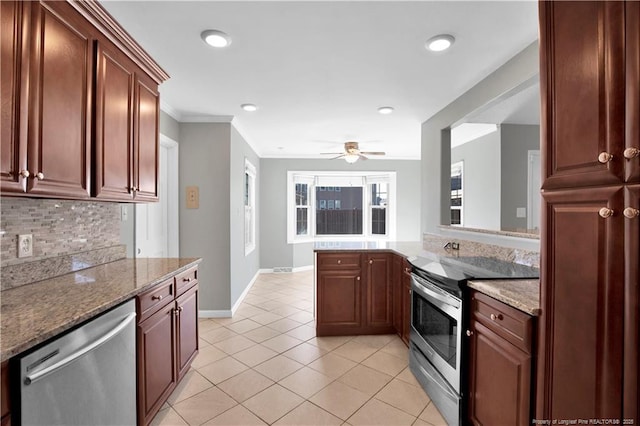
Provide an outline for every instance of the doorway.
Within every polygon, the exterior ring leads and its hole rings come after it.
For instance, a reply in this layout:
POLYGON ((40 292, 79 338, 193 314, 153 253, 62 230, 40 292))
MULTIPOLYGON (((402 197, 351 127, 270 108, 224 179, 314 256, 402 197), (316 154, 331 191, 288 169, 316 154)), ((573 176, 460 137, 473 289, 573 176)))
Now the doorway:
POLYGON ((158 179, 158 193, 159 201, 154 203, 135 204, 135 257, 142 258, 156 258, 179 257, 178 186, 178 166, 179 162, 177 142, 161 134, 160 135, 159 170, 158 179))
POLYGON ((529 230, 540 229, 541 198, 540 190, 541 186, 541 175, 540 154, 540 150, 528 150, 528 188, 527 219, 528 225, 527 227, 529 230))

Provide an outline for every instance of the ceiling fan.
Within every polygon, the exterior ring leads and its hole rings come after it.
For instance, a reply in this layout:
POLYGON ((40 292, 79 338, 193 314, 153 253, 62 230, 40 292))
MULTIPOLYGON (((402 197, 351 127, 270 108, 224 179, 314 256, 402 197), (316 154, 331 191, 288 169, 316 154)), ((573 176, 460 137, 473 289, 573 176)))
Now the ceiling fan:
POLYGON ((323 155, 339 155, 330 159, 338 159, 343 158, 349 163, 355 163, 359 159, 366 160, 369 158, 364 154, 369 155, 385 155, 385 152, 363 151, 359 150, 358 142, 353 141, 349 141, 344 143, 344 153, 320 153, 323 155))

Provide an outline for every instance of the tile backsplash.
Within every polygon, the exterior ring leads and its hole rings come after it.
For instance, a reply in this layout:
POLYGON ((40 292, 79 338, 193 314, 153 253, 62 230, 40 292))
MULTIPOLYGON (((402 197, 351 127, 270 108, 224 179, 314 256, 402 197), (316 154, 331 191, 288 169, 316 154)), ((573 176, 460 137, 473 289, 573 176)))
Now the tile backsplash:
POLYGON ((74 253, 85 252, 120 245, 120 206, 115 203, 100 202, 2 197, 0 203, 1 259, 0 266, 4 267, 33 262, 74 253), (18 234, 33 234, 33 257, 17 258, 17 238, 18 234))

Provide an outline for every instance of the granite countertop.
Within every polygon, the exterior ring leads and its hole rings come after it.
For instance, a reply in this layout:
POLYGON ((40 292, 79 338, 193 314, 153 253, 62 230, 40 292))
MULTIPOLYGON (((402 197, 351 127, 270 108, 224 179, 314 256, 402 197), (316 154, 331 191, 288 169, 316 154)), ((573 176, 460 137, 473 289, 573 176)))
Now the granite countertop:
POLYGON ((422 242, 418 241, 357 241, 316 241, 314 244, 314 251, 339 251, 352 250, 357 251, 361 250, 382 251, 392 251, 406 257, 416 256, 423 251, 422 242))
POLYGON ((536 316, 540 313, 539 290, 539 279, 506 279, 504 280, 471 280, 467 282, 468 287, 472 288, 530 315, 536 316))
POLYGON ((0 292, 0 361, 3 361, 53 337, 135 296, 147 288, 199 263, 202 259, 194 258, 124 259, 0 292))

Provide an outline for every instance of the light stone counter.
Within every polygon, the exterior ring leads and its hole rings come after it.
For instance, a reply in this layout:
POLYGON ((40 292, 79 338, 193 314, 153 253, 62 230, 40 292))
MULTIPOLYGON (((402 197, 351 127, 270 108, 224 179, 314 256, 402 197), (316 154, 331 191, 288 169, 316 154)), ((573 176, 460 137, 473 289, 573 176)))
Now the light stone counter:
POLYGON ((364 250, 377 251, 392 251, 402 256, 407 257, 417 256, 423 252, 422 242, 418 241, 342 241, 316 241, 314 244, 314 251, 318 252, 337 251, 347 251, 351 250, 356 251, 364 250))
POLYGON ((539 279, 508 279, 506 280, 471 280, 467 282, 468 287, 472 288, 530 315, 536 316, 540 313, 539 290, 539 279))
POLYGON ((163 281, 180 272, 198 264, 202 260, 195 258, 171 258, 169 259, 124 259, 0 292, 0 361, 3 361, 53 337, 135 296, 147 288, 163 281))

